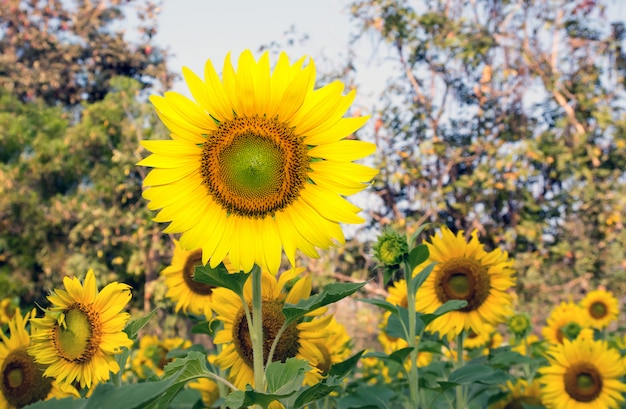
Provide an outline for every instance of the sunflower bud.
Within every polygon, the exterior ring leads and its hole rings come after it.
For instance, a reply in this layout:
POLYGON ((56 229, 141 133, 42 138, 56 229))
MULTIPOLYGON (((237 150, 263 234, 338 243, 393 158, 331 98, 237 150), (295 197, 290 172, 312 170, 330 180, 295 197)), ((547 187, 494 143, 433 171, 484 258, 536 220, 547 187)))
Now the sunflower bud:
POLYGON ((403 260, 408 254, 408 244, 405 236, 400 234, 391 228, 385 228, 373 248, 374 252, 374 258, 382 265, 386 267, 395 267, 401 264, 403 260))
POLYGON ((525 314, 516 314, 508 320, 507 325, 510 331, 519 339, 524 338, 530 332, 531 326, 529 317, 525 314))

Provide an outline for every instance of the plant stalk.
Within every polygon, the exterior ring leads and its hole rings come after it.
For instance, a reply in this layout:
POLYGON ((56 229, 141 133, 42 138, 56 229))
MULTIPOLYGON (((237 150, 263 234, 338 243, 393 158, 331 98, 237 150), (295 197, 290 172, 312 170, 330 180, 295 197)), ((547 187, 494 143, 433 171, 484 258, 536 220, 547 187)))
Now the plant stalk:
POLYGON ((255 388, 258 391, 265 392, 264 360, 263 353, 263 340, 262 293, 261 284, 262 282, 261 269, 256 266, 252 269, 252 321, 253 327, 250 333, 253 350, 253 364, 255 388))
POLYGON ((408 321, 409 327, 408 332, 409 346, 413 348, 410 354, 410 358, 411 362, 410 369, 408 376, 410 395, 410 400, 411 408, 419 408, 419 376, 417 364, 417 360, 419 351, 419 340, 416 336, 416 322, 415 303, 416 295, 414 291, 410 291, 412 278, 412 273, 408 260, 405 260, 403 264, 404 266, 405 279, 407 284, 407 301, 408 321))

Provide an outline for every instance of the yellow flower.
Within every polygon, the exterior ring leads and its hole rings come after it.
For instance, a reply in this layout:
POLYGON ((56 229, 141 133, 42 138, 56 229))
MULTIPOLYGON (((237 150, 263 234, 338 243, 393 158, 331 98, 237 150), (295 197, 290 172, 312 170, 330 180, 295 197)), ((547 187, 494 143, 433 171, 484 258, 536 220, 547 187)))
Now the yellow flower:
POLYGON ((189 383, 189 387, 200 392, 204 406, 210 408, 213 404, 220 396, 218 385, 213 380, 206 378, 201 378, 189 383))
POLYGON ((293 266, 297 248, 310 257, 319 257, 316 248, 326 249, 345 240, 339 223, 362 223, 363 219, 356 214, 361 210, 343 198, 365 188, 378 171, 353 162, 372 153, 376 149, 373 144, 346 138, 362 126, 368 117, 342 118, 356 96, 353 90, 343 96, 344 86, 339 80, 314 91, 315 67, 312 60, 303 68, 305 57, 292 64, 283 52, 271 74, 267 51, 256 62, 250 50, 240 54, 236 70, 227 55, 220 79, 210 60, 206 63, 204 81, 185 67, 183 72, 194 101, 174 92, 150 98, 159 116, 171 132, 171 140, 142 141, 143 146, 153 153, 138 164, 154 168, 144 180, 144 197, 150 201, 148 207, 153 210, 161 209, 154 221, 170 223, 165 232, 182 234, 180 241, 183 248, 192 250, 202 248, 203 263, 215 268, 227 254, 236 270, 250 271, 255 263, 272 273, 279 271, 282 249, 293 266))
MULTIPOLYGON (((225 344, 214 362, 223 369, 230 369, 230 377, 237 388, 244 389, 247 384, 254 386, 252 343, 244 309, 240 297, 230 290, 221 288, 214 291, 214 310, 217 314, 217 319, 223 322, 224 327, 215 335, 214 344, 225 344)), ((262 272, 262 309, 263 313, 264 361, 268 358, 270 348, 285 320, 282 310, 285 303, 295 304, 301 300, 309 297, 311 290, 311 278, 306 276, 297 281, 286 295, 282 292, 285 284, 296 277, 304 269, 295 269, 280 275, 280 279, 266 272, 262 272)), ((305 384, 310 385, 318 383, 321 378, 321 372, 318 366, 325 359, 315 341, 326 336, 326 329, 333 316, 327 316, 322 319, 317 319, 292 323, 283 333, 273 356, 273 361, 284 361, 289 358, 294 357, 308 361, 312 369, 305 374, 305 384)), ((250 306, 252 299, 251 279, 244 285, 244 298, 250 306)), ((322 308, 308 314, 309 317, 318 317, 328 309, 322 308)))
POLYGON ((45 400, 54 398, 79 397, 78 391, 72 386, 60 384, 54 379, 43 376, 43 370, 27 352, 30 342, 30 336, 26 328, 28 321, 36 315, 34 310, 22 317, 20 310, 16 310, 8 324, 10 333, 8 337, 0 332, 0 390, 0 409, 11 409, 25 406, 41 400, 45 400))
POLYGON ((572 341, 564 339, 562 344, 554 344, 548 352, 549 366, 540 368, 542 389, 542 400, 545 406, 550 409, 584 409, 601 408, 605 409, 618 408, 624 399, 623 394, 626 390, 626 385, 619 379, 626 373, 619 352, 608 347, 607 341, 595 341, 591 339, 585 338, 572 341))
POLYGON ((0 325, 5 324, 11 321, 15 314, 17 309, 17 307, 11 298, 5 298, 0 301, 0 325))
POLYGON ((473 349, 485 347, 490 345, 492 341, 493 335, 496 331, 494 326, 487 324, 483 325, 483 332, 479 333, 472 330, 468 331, 464 339, 463 347, 467 349, 473 349))
MULTIPOLYGON (((326 324, 324 331, 324 336, 310 341, 318 347, 322 355, 322 359, 318 362, 317 367, 324 374, 328 373, 332 365, 342 362, 350 357, 351 349, 351 339, 347 332, 345 327, 337 322, 334 317, 326 324)), ((321 320, 326 320, 326 317, 312 319, 312 323, 321 320)))
POLYGON ((504 398, 489 406, 489 409, 505 409, 522 408, 528 405, 541 406, 541 397, 540 384, 536 379, 529 384, 525 379, 519 379, 514 383, 507 381, 506 383, 505 392, 507 393, 504 398))
POLYGON ((586 320, 592 328, 602 329, 606 327, 612 322, 618 319, 619 311, 619 304, 617 299, 611 292, 603 290, 596 290, 588 293, 580 303, 586 314, 587 318, 586 320))
POLYGON ((114 282, 107 285, 98 293, 94 272, 89 269, 84 280, 83 286, 77 278, 65 277, 63 281, 65 289, 57 289, 47 297, 53 306, 45 311, 45 317, 31 320, 33 327, 32 344, 28 351, 38 363, 48 366, 43 375, 56 378, 60 382, 71 384, 78 381, 82 387, 90 388, 96 384, 107 381, 110 377, 110 372, 117 373, 120 369, 114 355, 122 352, 122 347, 130 348, 133 343, 122 330, 129 318, 129 314, 122 311, 131 298, 130 286, 114 282))
POLYGON ((132 368, 140 379, 145 379, 152 373, 160 377, 164 374, 163 367, 172 360, 166 357, 171 350, 189 348, 192 344, 190 340, 185 340, 178 337, 161 339, 154 335, 146 335, 140 338, 139 348, 135 353, 132 360, 132 368))
POLYGON ((562 343, 564 339, 575 339, 583 328, 587 327, 588 323, 584 311, 576 304, 572 302, 560 302, 562 303, 554 308, 547 319, 547 325, 542 328, 542 336, 550 343, 562 343))
POLYGON ((516 339, 512 344, 511 350, 517 352, 521 355, 528 356, 533 356, 533 346, 540 343, 539 339, 535 334, 530 334, 526 337, 521 339, 516 339))
POLYGON ((180 245, 179 241, 173 239, 174 245, 174 250, 172 260, 170 265, 160 272, 164 278, 168 289, 166 296, 176 303, 175 310, 177 312, 181 310, 185 313, 190 312, 195 315, 203 315, 209 320, 213 314, 211 308, 213 287, 193 280, 195 266, 202 265, 202 251, 199 249, 192 251, 184 250, 180 245))
POLYGON ((506 320, 512 313, 511 296, 506 292, 515 284, 514 272, 507 253, 497 249, 487 253, 477 238, 477 231, 472 232, 470 241, 466 243, 461 230, 456 236, 445 226, 441 232, 441 236, 435 235, 431 237, 431 243, 426 242, 430 255, 426 262, 416 268, 414 274, 432 262, 438 263, 416 294, 416 307, 419 312, 431 313, 449 300, 465 300, 468 304, 460 310, 450 312, 434 320, 427 328, 430 332, 439 332, 440 337, 446 336, 451 339, 463 331, 471 329, 478 333, 484 332, 485 324, 495 325, 506 320))

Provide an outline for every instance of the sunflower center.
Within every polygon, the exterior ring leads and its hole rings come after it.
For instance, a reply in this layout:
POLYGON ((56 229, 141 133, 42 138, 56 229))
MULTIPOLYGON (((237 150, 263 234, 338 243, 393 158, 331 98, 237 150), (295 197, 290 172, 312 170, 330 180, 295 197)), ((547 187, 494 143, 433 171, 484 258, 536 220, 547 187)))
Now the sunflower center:
POLYGON ((569 322, 558 330, 557 335, 557 340, 562 343, 564 337, 569 340, 573 340, 577 338, 583 328, 578 324, 574 322, 569 322))
POLYGON ((467 312, 477 309, 488 298, 490 287, 490 279, 486 269, 478 260, 464 257, 456 257, 448 260, 442 263, 439 269, 436 279, 435 291, 440 302, 444 303, 450 300, 465 300, 469 303, 459 311, 467 312))
POLYGON ((287 207, 298 198, 308 178, 309 164, 308 148, 303 142, 303 138, 295 134, 294 129, 281 122, 256 116, 257 117, 239 117, 221 123, 217 131, 207 137, 201 156, 201 176, 210 196, 224 209, 229 213, 248 218, 263 218, 287 207))
POLYGON ((183 269, 183 279, 189 290, 196 294, 201 295, 209 295, 212 293, 213 287, 209 285, 195 281, 194 282, 195 267, 202 264, 202 251, 203 250, 199 249, 189 254, 185 262, 183 269))
POLYGON ((592 304, 591 305, 589 309, 590 314, 593 318, 598 319, 604 318, 607 315, 608 311, 606 304, 602 302, 597 301, 592 304))
MULTIPOLYGON (((263 360, 266 361, 273 342, 277 335, 285 320, 284 314, 282 313, 283 303, 278 301, 262 301, 263 351, 263 360)), ((233 324, 233 331, 232 336, 236 351, 243 361, 251 368, 253 367, 253 352, 250 334, 244 310, 241 308, 233 324)), ((294 322, 288 326, 281 336, 274 352, 272 360, 275 361, 285 362, 287 358, 295 357, 299 348, 299 332, 297 328, 297 323, 294 322)))
POLYGON ((564 375, 565 390, 573 399, 579 402, 590 402, 596 399, 601 393, 603 384, 601 375, 595 367, 588 363, 582 363, 569 367, 564 375))
POLYGON ((82 303, 75 303, 68 308, 65 312, 64 321, 57 324, 54 332, 53 341, 60 356, 66 360, 78 363, 83 363, 89 361, 95 354, 99 347, 102 335, 102 325, 100 321, 98 313, 90 306, 83 305, 82 303))
POLYGON ((26 352, 26 348, 24 347, 10 351, 5 359, 0 372, 2 379, 0 386, 0 390, 5 399, 9 402, 10 406, 17 407, 22 407, 46 398, 52 388, 52 378, 43 377, 43 372, 30 355, 26 352))

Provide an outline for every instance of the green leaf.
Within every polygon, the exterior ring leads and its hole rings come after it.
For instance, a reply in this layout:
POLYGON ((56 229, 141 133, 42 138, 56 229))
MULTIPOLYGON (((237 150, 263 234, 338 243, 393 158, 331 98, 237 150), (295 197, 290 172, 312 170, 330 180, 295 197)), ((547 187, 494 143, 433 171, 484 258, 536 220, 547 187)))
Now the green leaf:
POLYGON ((494 385, 498 384, 502 384, 507 380, 511 378, 511 375, 499 370, 494 370, 491 366, 480 364, 468 364, 452 372, 447 381, 459 384, 464 384, 477 383, 494 385))
POLYGON ((81 399, 75 399, 71 397, 60 399, 61 400, 53 399, 45 401, 39 401, 32 404, 24 407, 26 409, 85 409, 89 400, 83 398, 81 399))
POLYGON ((426 223, 421 225, 416 229, 416 230, 411 236, 408 243, 410 246, 415 242, 416 242, 417 237, 427 228, 430 228, 431 224, 432 223, 426 223))
POLYGON ((254 405, 259 405, 265 409, 269 406, 269 404, 276 400, 287 397, 291 395, 271 394, 260 393, 255 391, 248 385, 247 390, 245 391, 235 391, 226 396, 225 401, 227 406, 232 409, 235 409, 247 407, 254 405))
POLYGON ((419 318, 424 314, 417 312, 413 312, 416 316, 416 321, 415 334, 408 334, 409 327, 408 316, 409 312, 406 308, 398 307, 398 315, 391 315, 388 320, 387 326, 384 330, 388 336, 405 339, 409 343, 412 336, 418 336, 424 331, 425 326, 419 318))
POLYGON ((158 309, 154 309, 144 316, 129 322, 124 329, 124 331, 130 339, 136 339, 137 335, 142 328, 151 320, 156 313, 158 309))
POLYGON ((411 278, 410 283, 408 289, 414 293, 419 289, 429 276, 437 263, 431 263, 426 266, 417 274, 411 278))
POLYGON ((243 287, 250 273, 229 273, 225 266, 221 262, 215 269, 211 268, 208 264, 204 266, 196 266, 194 273, 194 281, 216 287, 222 287, 227 288, 239 295, 243 294, 243 287))
POLYGON ((321 293, 314 295, 307 299, 302 300, 296 304, 286 304, 283 308, 283 312, 286 318, 285 325, 288 325, 306 314, 319 308, 340 300, 352 294, 365 285, 367 283, 363 282, 364 283, 332 283, 325 286, 321 293))
POLYGON ((323 383, 319 383, 311 387, 305 389, 300 393, 298 394, 292 406, 288 406, 286 407, 300 408, 310 403, 318 400, 325 397, 332 392, 337 390, 339 386, 330 386, 323 383))
POLYGON ((333 364, 329 372, 329 378, 333 377, 339 379, 344 377, 349 374, 352 369, 357 365, 359 360, 364 353, 364 349, 341 363, 333 364))
POLYGON ((338 400, 338 408, 343 409, 358 408, 371 407, 383 409, 391 408, 391 401, 394 396, 396 396, 396 392, 389 387, 384 385, 363 385, 356 388, 353 393, 338 400))
POLYGON ((411 250, 409 254, 409 264, 411 272, 418 266, 427 260, 429 256, 428 246, 424 244, 420 244, 411 250))
POLYGON ((301 388, 304 378, 304 374, 311 368, 308 362, 304 360, 293 358, 289 358, 284 363, 280 362, 273 362, 268 365, 265 372, 267 381, 267 385, 269 393, 286 394, 296 391, 301 388))
POLYGON ((208 321, 204 320, 193 325, 191 329, 191 333, 196 334, 206 334, 214 337, 215 332, 221 328, 221 321, 217 320, 208 321))
POLYGON ((145 382, 141 383, 124 385, 117 388, 110 384, 102 384, 97 386, 92 395, 88 400, 85 409, 111 408, 122 409, 130 409, 142 407, 150 401, 157 398, 167 390, 175 381, 175 379, 167 379, 155 382, 145 382))
POLYGON ((449 300, 439 307, 431 314, 424 314, 419 317, 425 326, 427 325, 435 319, 444 314, 448 312, 460 309, 467 305, 467 301, 463 300, 449 300))
POLYGON ((413 350, 413 347, 406 347, 408 348, 403 348, 395 351, 391 354, 389 355, 389 359, 390 359, 402 365, 403 365, 406 359, 410 354, 413 350))
POLYGON ((385 300, 380 299, 366 298, 357 298, 356 301, 360 301, 366 303, 380 307, 385 309, 385 310, 397 315, 398 311, 397 306, 385 300))

